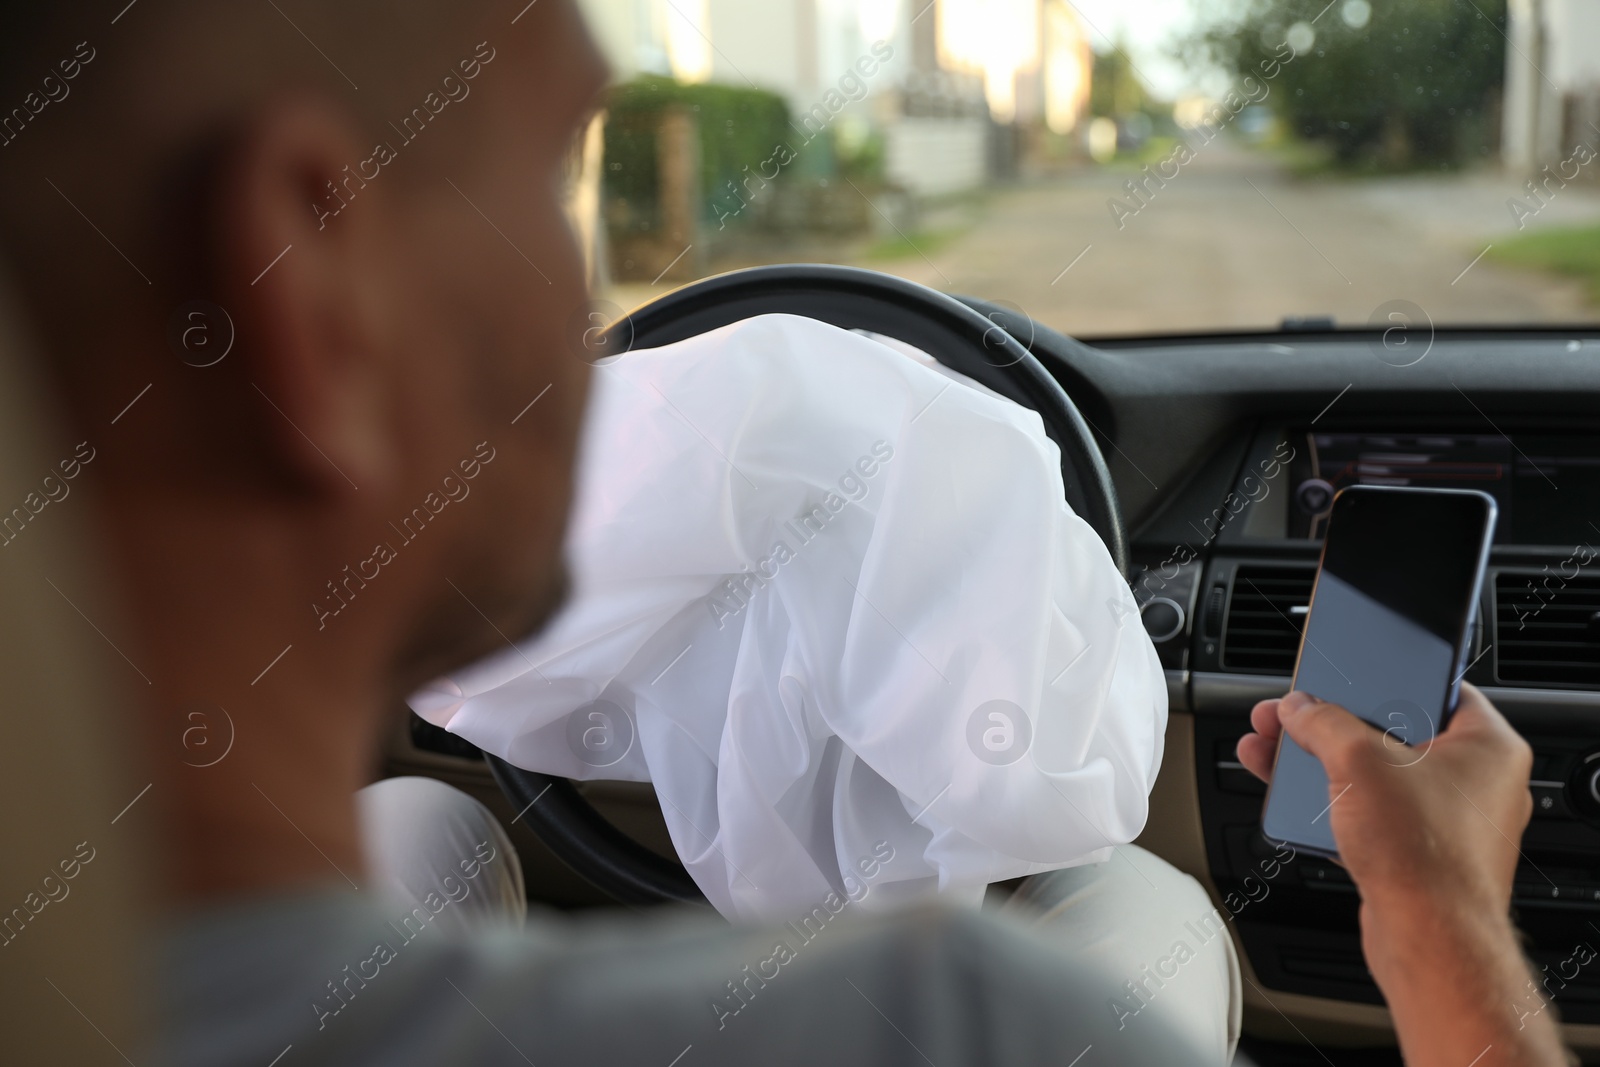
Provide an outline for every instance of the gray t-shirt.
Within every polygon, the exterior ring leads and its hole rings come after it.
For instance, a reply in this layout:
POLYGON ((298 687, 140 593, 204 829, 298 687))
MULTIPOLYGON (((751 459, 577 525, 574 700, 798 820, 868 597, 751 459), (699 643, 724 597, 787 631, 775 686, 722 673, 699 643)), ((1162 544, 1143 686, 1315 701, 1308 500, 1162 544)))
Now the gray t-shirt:
POLYGON ((325 891, 239 904, 186 919, 166 940, 164 1062, 184 1067, 487 1065, 637 1064, 643 1067, 702 1067, 709 1064, 815 1064, 883 1067, 1185 1065, 1207 1062, 1154 1017, 1128 1027, 1113 1007, 1125 976, 1091 973, 1033 929, 1008 917, 928 907, 884 919, 842 914, 769 929, 732 927, 713 916, 672 911, 604 918, 531 918, 525 927, 492 928, 467 937, 390 917, 391 909, 362 893, 325 891))

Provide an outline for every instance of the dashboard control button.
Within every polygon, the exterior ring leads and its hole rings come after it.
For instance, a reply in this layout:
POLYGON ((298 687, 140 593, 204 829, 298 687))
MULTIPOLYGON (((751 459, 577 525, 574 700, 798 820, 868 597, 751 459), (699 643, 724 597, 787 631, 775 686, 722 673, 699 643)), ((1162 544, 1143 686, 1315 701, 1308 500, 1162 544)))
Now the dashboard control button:
MULTIPOLYGON (((1591 827, 1600 829, 1600 751, 1590 750, 1563 775, 1568 784, 1566 795, 1573 818, 1581 820, 1591 827)), ((1560 769, 1552 767, 1557 773, 1561 773, 1560 769)))
POLYGON ((1518 899, 1536 901, 1567 900, 1579 900, 1581 892, 1573 887, 1563 887, 1541 880, 1539 881, 1517 882, 1514 886, 1514 897, 1518 899))
POLYGON ((1154 597, 1143 604, 1140 609, 1141 619, 1148 634, 1153 642, 1158 643, 1168 641, 1182 633, 1186 622, 1186 614, 1181 605, 1168 597, 1154 597))
POLYGON ((1340 867, 1334 864, 1323 862, 1303 862, 1300 867, 1303 880, 1309 886, 1333 888, 1353 888, 1354 884, 1347 873, 1340 867))
POLYGON ((1242 764, 1234 760, 1218 760, 1216 764, 1216 780, 1218 788, 1224 792, 1264 796, 1266 792, 1266 785, 1245 768, 1242 764))
POLYGON ((1539 780, 1530 782, 1530 788, 1533 798, 1533 815, 1537 818, 1570 819, 1574 816, 1567 802, 1565 783, 1539 780))
POLYGON ((1203 626, 1203 635, 1208 638, 1213 638, 1220 635, 1225 605, 1226 593, 1226 587, 1221 584, 1215 584, 1211 589, 1207 598, 1203 626))
POLYGON ((1318 515, 1328 509, 1335 494, 1334 488, 1328 481, 1318 478, 1309 478, 1299 484, 1294 491, 1295 502, 1299 509, 1309 515, 1318 515))

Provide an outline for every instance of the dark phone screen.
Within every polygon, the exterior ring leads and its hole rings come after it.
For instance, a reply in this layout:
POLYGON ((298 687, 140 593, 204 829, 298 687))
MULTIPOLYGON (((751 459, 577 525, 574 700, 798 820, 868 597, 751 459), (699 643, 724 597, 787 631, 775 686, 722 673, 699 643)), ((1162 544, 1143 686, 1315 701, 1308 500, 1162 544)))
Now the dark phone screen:
MULTIPOLYGON (((1416 758, 1402 746, 1425 743, 1439 730, 1450 705, 1495 514, 1494 500, 1478 492, 1357 487, 1342 491, 1333 505, 1323 557, 1297 663, 1294 687, 1340 705, 1386 732, 1399 762, 1416 758)), ((1281 744, 1262 823, 1267 837, 1331 855, 1336 852, 1328 815, 1331 798, 1322 764, 1285 735, 1281 744)))

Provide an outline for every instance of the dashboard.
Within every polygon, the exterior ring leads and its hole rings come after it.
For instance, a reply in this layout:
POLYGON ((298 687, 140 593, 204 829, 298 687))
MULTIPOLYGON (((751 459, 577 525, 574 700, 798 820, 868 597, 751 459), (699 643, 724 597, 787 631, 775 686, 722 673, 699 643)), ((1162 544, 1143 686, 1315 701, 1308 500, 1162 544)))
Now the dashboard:
POLYGON ((1360 952, 1356 889, 1339 866, 1312 856, 1283 857, 1258 831, 1264 787, 1239 765, 1233 752, 1254 703, 1288 689, 1333 495, 1352 484, 1472 487, 1492 494, 1501 508, 1465 678, 1485 691, 1534 747, 1534 818, 1521 844, 1514 908, 1539 979, 1560 1011, 1574 1048, 1600 1052, 1600 966, 1585 966, 1600 930, 1600 341, 1583 334, 1441 331, 1423 363, 1399 369, 1376 358, 1371 337, 1351 333, 1054 344, 1043 359, 1096 428, 1129 522, 1133 564, 1130 580, 1167 673, 1171 708, 1167 757, 1143 843, 1206 883, 1232 920, 1247 977, 1247 1032, 1345 1046, 1390 1041, 1386 1012, 1360 952))

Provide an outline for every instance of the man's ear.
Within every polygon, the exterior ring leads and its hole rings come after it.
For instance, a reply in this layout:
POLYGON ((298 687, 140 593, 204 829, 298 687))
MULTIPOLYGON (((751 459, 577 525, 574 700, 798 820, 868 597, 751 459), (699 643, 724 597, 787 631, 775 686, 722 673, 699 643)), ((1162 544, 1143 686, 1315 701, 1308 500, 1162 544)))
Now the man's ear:
POLYGON ((399 301, 391 237, 384 228, 389 201, 381 187, 354 176, 363 157, 353 122, 333 106, 310 98, 274 102, 252 117, 216 175, 212 260, 224 306, 237 310, 237 350, 272 439, 263 443, 296 482, 317 493, 340 493, 358 489, 382 491, 396 478, 400 427, 393 411, 391 317, 399 301))

